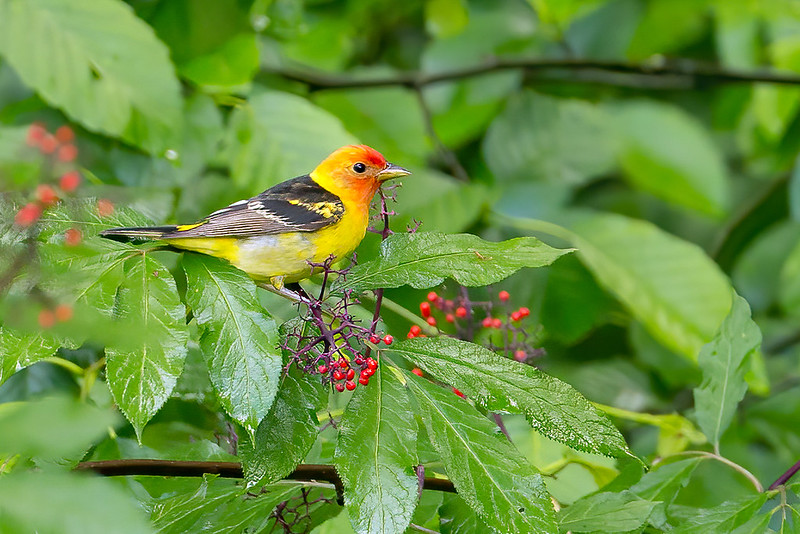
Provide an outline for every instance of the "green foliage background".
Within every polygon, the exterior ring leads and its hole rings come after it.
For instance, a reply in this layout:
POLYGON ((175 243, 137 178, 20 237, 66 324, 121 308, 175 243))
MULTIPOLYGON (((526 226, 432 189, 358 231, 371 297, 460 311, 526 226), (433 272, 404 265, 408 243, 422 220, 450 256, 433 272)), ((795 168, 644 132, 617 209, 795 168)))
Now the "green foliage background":
MULTIPOLYGON (((293 528, 297 532, 488 532, 791 532, 800 529, 797 484, 763 491, 800 457, 800 176, 795 169, 800 129, 800 6, 789 0, 162 0, 0 0, 0 523, 15 532, 271 531, 275 506, 299 495, 301 483, 278 482, 300 462, 334 464, 345 485, 344 506, 337 505, 330 487, 293 528), (442 338, 396 342, 369 387, 334 396, 312 376, 280 373, 284 357, 276 343, 297 311, 222 262, 123 245, 94 237, 104 226, 186 222, 310 169, 333 149, 354 141, 369 144, 414 173, 399 190, 393 229, 422 221, 418 240, 399 233, 383 245, 370 233, 358 250, 359 263, 346 283, 359 290, 387 287, 382 329, 402 339, 429 287, 453 298, 462 283, 478 301, 507 289, 515 306, 529 306, 538 342, 546 351, 536 370, 473 344, 442 338), (75 129, 82 187, 42 216, 34 236, 13 223, 18 207, 34 198, 34 187, 72 168, 25 146, 32 122, 75 129), (134 458, 243 462, 246 482, 219 478, 89 477, 69 472, 80 461, 134 458), (417 502, 416 464, 454 481, 458 495, 425 490, 417 502), (63 302, 74 306, 74 318, 43 331, 36 321, 41 308, 63 302), (77 226, 85 237, 79 247, 64 246, 64 231, 77 226), (114 215, 98 216, 95 198, 112 199, 114 215), (498 433, 490 412, 502 414, 512 442, 498 433), (33 242, 37 254, 18 272, 14 258, 25 257, 33 242), (435 383, 406 372, 416 365, 435 383), (458 387, 466 401, 436 383, 458 387)), ((372 316, 367 298, 361 318, 372 316)))

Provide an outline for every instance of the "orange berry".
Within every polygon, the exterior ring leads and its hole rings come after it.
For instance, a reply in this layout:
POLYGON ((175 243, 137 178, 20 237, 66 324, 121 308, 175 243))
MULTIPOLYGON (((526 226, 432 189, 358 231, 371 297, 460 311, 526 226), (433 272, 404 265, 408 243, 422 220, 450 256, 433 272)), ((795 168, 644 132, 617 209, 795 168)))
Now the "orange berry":
POLYGON ((72 144, 62 145, 58 150, 57 157, 59 161, 66 162, 72 162, 77 158, 78 154, 78 150, 76 146, 72 144))
POLYGON ((430 317, 431 313, 431 306, 429 302, 426 301, 422 301, 419 306, 421 314, 423 318, 427 318, 430 317))
POLYGON ((39 314, 38 319, 39 324, 41 327, 46 329, 54 326, 56 321, 56 317, 52 310, 47 309, 43 309, 39 314))
POLYGON ((51 186, 44 184, 38 185, 36 190, 37 198, 43 205, 48 206, 54 204, 58 201, 58 197, 55 191, 51 186))
POLYGON ((437 324, 436 318, 432 316, 429 316, 426 321, 431 326, 436 326, 437 324))
POLYGON ((113 214, 114 210, 114 206, 113 202, 107 199, 99 199, 97 202, 97 209, 99 217, 107 217, 113 214))
POLYGON ((55 315, 56 319, 60 322, 65 322, 71 319, 73 315, 73 308, 70 306, 65 304, 61 304, 56 307, 55 311, 55 315))
POLYGON ((501 302, 506 302, 509 300, 510 296, 509 292, 504 290, 503 290, 499 292, 498 297, 501 302))
POLYGON ((523 361, 527 358, 527 354, 525 350, 520 349, 515 351, 514 356, 515 360, 522 362, 523 361))
POLYGON ((81 231, 75 228, 71 228, 66 231, 64 235, 65 239, 64 243, 68 246, 76 246, 80 244, 82 240, 82 236, 81 231))
POLYGON ((47 133, 47 131, 43 123, 39 122, 36 122, 31 124, 28 130, 26 141, 27 144, 32 147, 39 146, 41 142, 47 133))
POLYGON ((38 220, 42 213, 42 207, 37 203, 28 203, 17 212, 15 216, 15 224, 22 227, 28 227, 35 223, 38 220))
POLYGON ((455 319, 455 317, 453 314, 447 313, 445 317, 446 322, 450 323, 454 323, 455 319))
POLYGON ((436 292, 432 291, 427 294, 427 299, 429 302, 433 302, 437 300, 438 298, 438 296, 436 292))
POLYGON ((55 131, 55 136, 58 141, 62 143, 68 143, 73 140, 75 136, 73 131, 70 127, 66 125, 62 125, 55 131))
POLYGON ((51 154, 55 151, 58 146, 58 142, 56 138, 49 134, 45 133, 41 140, 39 144, 40 151, 45 154, 51 154))
POLYGON ((61 176, 59 183, 62 190, 66 192, 71 192, 75 190, 79 185, 81 181, 81 175, 76 171, 70 171, 61 176))
POLYGON ((416 367, 412 369, 412 373, 420 377, 424 376, 423 375, 423 371, 419 368, 416 367))
POLYGON ((467 309, 463 306, 459 306, 455 311, 455 315, 459 318, 463 318, 467 316, 467 309))

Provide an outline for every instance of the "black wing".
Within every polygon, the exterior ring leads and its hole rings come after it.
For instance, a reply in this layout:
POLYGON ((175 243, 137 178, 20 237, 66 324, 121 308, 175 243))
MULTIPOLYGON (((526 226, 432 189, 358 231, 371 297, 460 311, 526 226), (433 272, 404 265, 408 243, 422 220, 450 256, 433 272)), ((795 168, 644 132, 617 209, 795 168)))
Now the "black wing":
POLYGON ((323 188, 311 179, 307 174, 281 183, 252 198, 236 202, 211 214, 202 221, 194 224, 176 226, 176 230, 161 237, 164 238, 203 237, 249 237, 261 235, 272 235, 290 232, 310 232, 335 223, 341 219, 344 214, 345 208, 340 198, 323 188))

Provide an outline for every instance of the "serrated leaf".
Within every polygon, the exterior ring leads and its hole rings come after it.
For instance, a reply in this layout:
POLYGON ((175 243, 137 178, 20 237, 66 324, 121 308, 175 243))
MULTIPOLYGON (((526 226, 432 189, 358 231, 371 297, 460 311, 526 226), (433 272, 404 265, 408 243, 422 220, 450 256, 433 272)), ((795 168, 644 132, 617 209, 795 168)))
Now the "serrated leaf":
POLYGON ((334 463, 344 485, 345 502, 353 528, 358 534, 401 533, 408 527, 418 500, 419 482, 415 470, 418 460, 416 450, 417 426, 407 393, 395 377, 383 370, 376 373, 367 386, 359 386, 347 406, 339 424, 339 434, 334 463))
POLYGON ((292 177, 308 173, 334 150, 344 145, 357 143, 356 139, 346 131, 340 120, 300 96, 278 91, 265 91, 251 96, 246 105, 237 109, 230 120, 230 141, 232 168, 232 176, 237 183, 251 190, 264 189, 292 177))
POLYGON ((480 518, 470 506, 459 496, 447 494, 443 496, 443 502, 439 509, 440 525, 440 532, 443 534, 470 534, 478 532, 490 532, 491 530, 480 518))
POLYGON ((0 325, 0 385, 16 372, 26 367, 53 355, 61 345, 56 339, 43 333, 17 332, 7 327, 0 325))
POLYGON ((699 456, 664 464, 659 464, 643 476, 640 481, 633 485, 630 490, 641 498, 651 501, 662 501, 668 504, 674 500, 679 490, 684 487, 695 470, 702 460, 699 456))
POLYGON ((485 522, 501 532, 540 533, 557 533, 552 505, 541 476, 536 470, 489 420, 474 409, 470 404, 453 393, 407 371, 405 376, 431 440, 459 494, 479 515, 485 522))
POLYGON ((299 371, 293 366, 291 370, 283 376, 275 401, 268 413, 259 424, 251 442, 248 438, 239 445, 238 454, 241 458, 246 480, 249 485, 270 483, 280 479, 291 473, 306 456, 318 434, 318 419, 316 414, 323 406, 327 390, 321 383, 318 376, 299 371))
POLYGON ((389 350, 406 358, 437 379, 454 386, 487 410, 501 412, 524 414, 532 426, 543 435, 579 450, 614 456, 632 456, 622 436, 613 424, 578 392, 564 382, 543 373, 534 367, 505 358, 476 344, 447 337, 409 339, 394 343, 389 350))
POLYGON ((569 253, 572 249, 555 249, 532 237, 518 238, 497 243, 485 241, 472 234, 444 234, 433 232, 396 233, 381 243, 380 253, 378 259, 354 266, 345 279, 335 287, 361 291, 378 288, 392 288, 407 284, 417 289, 433 287, 441 284, 447 276, 465 286, 481 286, 498 282, 524 267, 539 267, 548 265, 564 254, 569 253))
POLYGON ((712 215, 720 215, 726 211, 729 200, 729 187, 727 174, 721 155, 707 134, 702 124, 679 108, 667 104, 645 101, 627 103, 614 110, 612 117, 622 137, 624 146, 621 155, 621 164, 631 182, 639 188, 671 202, 712 215))
POLYGON ((132 9, 123 2, 112 0, 0 0, 0 52, 26 84, 34 88, 43 98, 92 130, 123 138, 153 152, 160 152, 166 149, 174 137, 181 118, 180 88, 166 47, 158 40, 150 27, 135 16, 132 9))
POLYGON ((632 531, 640 528, 647 520, 654 507, 659 503, 642 499, 627 491, 619 493, 596 493, 578 500, 559 512, 558 517, 560 531, 583 532, 613 532, 632 531))
POLYGON ((9 532, 31 532, 73 534, 106 534, 111 527, 116 534, 146 534, 152 532, 146 518, 129 493, 111 481, 98 477, 89 477, 49 470, 45 472, 22 472, 0 477, 0 515, 3 519, 3 530, 9 532), (43 511, 40 499, 44 499, 48 502, 47 509, 43 511))
POLYGON ((719 447, 719 440, 731 422, 737 407, 747 390, 747 384, 745 380, 749 357, 758 350, 761 342, 761 331, 751 318, 750 307, 745 299, 737 295, 734 299, 730 314, 723 322, 718 333, 710 343, 703 347, 698 358, 698 363, 703 373, 703 379, 699 387, 694 389, 695 413, 699 425, 708 439, 715 447, 719 447))
POLYGON ((106 346, 108 383, 115 401, 140 437, 144 426, 167 400, 181 373, 187 352, 188 330, 185 319, 185 309, 179 298, 174 280, 166 267, 146 253, 142 252, 125 262, 125 277, 119 289, 117 314, 130 330, 139 334, 106 346))
POLYGON ((184 254, 182 264, 187 276, 186 300, 202 330, 200 344, 208 364, 210 377, 225 409, 231 416, 253 432, 269 411, 276 396, 282 364, 276 324, 258 302, 255 284, 246 274, 220 259, 198 254, 184 254))
POLYGON ((695 508, 691 509, 691 513, 670 532, 676 534, 692 534, 700 532, 707 533, 730 533, 752 520, 770 497, 765 493, 760 493, 755 496, 749 495, 722 503, 709 509, 695 508))

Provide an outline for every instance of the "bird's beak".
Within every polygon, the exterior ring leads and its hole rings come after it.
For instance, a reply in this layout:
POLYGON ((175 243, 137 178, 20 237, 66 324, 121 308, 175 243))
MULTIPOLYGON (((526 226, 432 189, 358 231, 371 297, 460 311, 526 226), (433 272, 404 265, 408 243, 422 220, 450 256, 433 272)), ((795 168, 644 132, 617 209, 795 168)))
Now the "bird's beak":
POLYGON ((387 163, 385 168, 377 173, 377 179, 382 182, 391 179, 409 175, 411 174, 411 172, 397 165, 391 163, 387 163))

